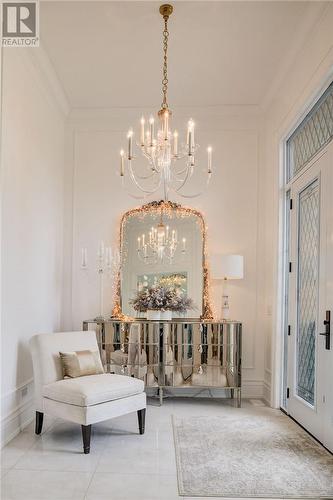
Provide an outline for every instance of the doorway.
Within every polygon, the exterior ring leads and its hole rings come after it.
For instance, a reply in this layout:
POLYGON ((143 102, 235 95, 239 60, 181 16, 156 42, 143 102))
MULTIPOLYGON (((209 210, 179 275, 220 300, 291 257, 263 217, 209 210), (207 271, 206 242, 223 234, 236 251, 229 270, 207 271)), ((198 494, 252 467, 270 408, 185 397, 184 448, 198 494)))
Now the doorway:
POLYGON ((291 416, 325 446, 333 452, 333 336, 331 330, 333 307, 333 141, 333 108, 331 99, 333 95, 332 84, 287 142, 287 153, 285 217, 284 231, 285 239, 285 256, 284 349, 282 400, 281 405, 286 411, 291 416))

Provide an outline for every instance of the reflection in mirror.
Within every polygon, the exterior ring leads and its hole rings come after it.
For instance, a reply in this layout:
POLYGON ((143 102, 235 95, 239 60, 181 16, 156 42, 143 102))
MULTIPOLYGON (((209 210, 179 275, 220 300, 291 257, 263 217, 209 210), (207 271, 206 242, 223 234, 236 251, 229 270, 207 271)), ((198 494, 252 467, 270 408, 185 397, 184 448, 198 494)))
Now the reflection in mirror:
MULTIPOLYGON (((154 202, 139 208, 129 211, 122 218, 120 239, 121 249, 121 265, 120 280, 118 289, 119 301, 115 308, 117 314, 121 313, 131 317, 137 317, 138 313, 134 309, 131 302, 137 292, 147 287, 159 285, 177 287, 180 292, 193 300, 196 308, 181 314, 174 313, 173 317, 209 318, 211 314, 208 301, 208 282, 205 258, 205 228, 204 221, 200 213, 194 210, 185 208, 170 202, 154 202)), ((146 313, 141 313, 141 317, 146 317, 146 313)))

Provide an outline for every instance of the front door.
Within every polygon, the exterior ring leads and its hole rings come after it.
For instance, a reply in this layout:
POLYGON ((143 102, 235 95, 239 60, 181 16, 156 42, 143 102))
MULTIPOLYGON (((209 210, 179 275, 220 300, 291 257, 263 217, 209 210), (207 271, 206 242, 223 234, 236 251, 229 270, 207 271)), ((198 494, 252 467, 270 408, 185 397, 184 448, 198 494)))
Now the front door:
POLYGON ((332 201, 333 197, 333 145, 331 145, 291 184, 291 196, 293 203, 290 222, 291 246, 291 255, 289 289, 289 319, 290 325, 288 375, 288 389, 287 410, 290 415, 327 447, 333 451, 333 337, 330 333, 330 315, 333 311, 333 205, 332 201))

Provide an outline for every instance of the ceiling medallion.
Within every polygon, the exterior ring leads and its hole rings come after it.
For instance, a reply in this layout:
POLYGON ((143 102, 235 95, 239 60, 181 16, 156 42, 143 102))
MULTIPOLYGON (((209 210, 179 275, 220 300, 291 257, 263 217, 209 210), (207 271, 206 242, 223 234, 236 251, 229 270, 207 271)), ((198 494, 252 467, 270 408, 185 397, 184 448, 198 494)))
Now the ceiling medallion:
MULTIPOLYGON (((148 121, 142 116, 140 130, 137 140, 132 128, 127 135, 127 151, 121 150, 120 155, 120 174, 124 189, 127 176, 141 194, 137 196, 130 193, 134 198, 141 199, 149 196, 163 189, 163 199, 167 201, 171 192, 186 198, 192 198, 200 195, 202 191, 194 194, 184 194, 183 189, 194 175, 198 175, 199 168, 196 160, 199 147, 195 139, 195 125, 193 120, 189 119, 185 140, 181 141, 177 130, 173 131, 171 127, 172 113, 169 108, 167 96, 168 90, 168 41, 169 37, 168 24, 169 17, 173 11, 172 5, 167 4, 160 6, 159 10, 164 20, 163 41, 163 70, 162 89, 163 99, 161 107, 157 114, 158 118, 157 125, 152 114, 148 121), (136 169, 135 162, 137 158, 135 151, 137 148, 146 161, 144 171, 136 169)), ((206 179, 206 187, 209 183, 212 172, 212 147, 207 147, 207 162, 204 167, 206 179)))

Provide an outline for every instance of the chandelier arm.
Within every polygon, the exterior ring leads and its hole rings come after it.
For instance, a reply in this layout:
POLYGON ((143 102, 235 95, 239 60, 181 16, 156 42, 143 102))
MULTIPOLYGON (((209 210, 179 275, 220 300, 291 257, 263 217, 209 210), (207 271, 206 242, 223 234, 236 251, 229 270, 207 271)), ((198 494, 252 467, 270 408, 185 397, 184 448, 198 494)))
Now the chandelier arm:
POLYGON ((208 178, 207 179, 205 188, 199 192, 192 195, 186 195, 178 191, 180 190, 182 186, 177 189, 173 189, 173 191, 177 193, 180 196, 188 199, 195 198, 202 195, 206 190, 207 189, 210 182, 211 176, 211 174, 208 174, 208 178))
POLYGON ((129 190, 129 189, 125 187, 124 182, 122 182, 122 187, 125 192, 132 198, 136 200, 142 200, 146 199, 149 195, 144 194, 141 196, 132 194, 129 190))
POLYGON ((177 188, 172 188, 173 190, 174 191, 178 193, 178 191, 182 189, 182 188, 190 177, 191 177, 191 170, 194 170, 187 166, 187 170, 184 179, 173 179, 176 181, 181 182, 181 185, 177 188))
POLYGON ((148 175, 144 176, 141 176, 133 171, 133 176, 134 174, 136 178, 142 180, 146 180, 151 178, 157 173, 153 171, 148 175))
POLYGON ((130 164, 129 166, 129 170, 131 179, 138 189, 140 189, 140 190, 148 195, 150 195, 154 193, 160 188, 161 184, 161 178, 159 181, 156 188, 154 188, 151 190, 146 189, 142 187, 136 179, 132 168, 130 164))

